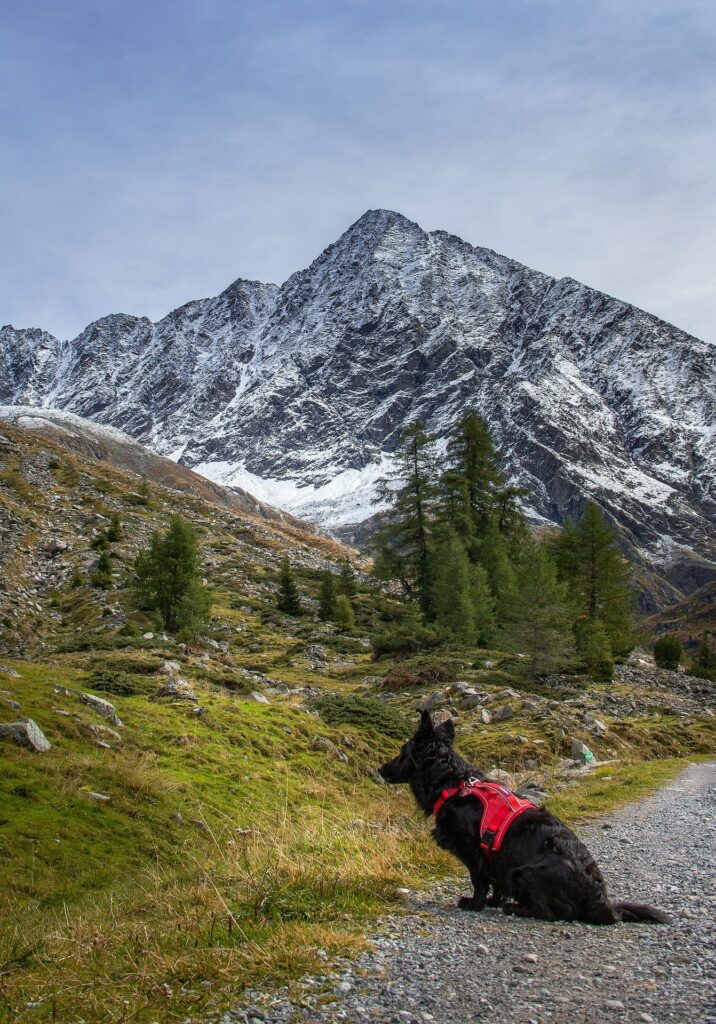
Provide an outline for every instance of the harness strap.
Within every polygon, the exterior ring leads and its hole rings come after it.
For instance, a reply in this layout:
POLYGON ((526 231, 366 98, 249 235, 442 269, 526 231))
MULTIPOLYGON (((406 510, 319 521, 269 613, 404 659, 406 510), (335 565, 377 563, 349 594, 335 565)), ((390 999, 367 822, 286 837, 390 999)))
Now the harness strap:
POLYGON ((470 778, 453 787, 445 788, 433 805, 433 814, 435 818, 447 800, 457 796, 464 797, 473 796, 479 799, 483 806, 483 812, 480 824, 480 846, 488 858, 494 853, 498 852, 507 831, 517 817, 526 811, 536 809, 532 803, 519 797, 498 783, 483 782, 474 778, 470 778))

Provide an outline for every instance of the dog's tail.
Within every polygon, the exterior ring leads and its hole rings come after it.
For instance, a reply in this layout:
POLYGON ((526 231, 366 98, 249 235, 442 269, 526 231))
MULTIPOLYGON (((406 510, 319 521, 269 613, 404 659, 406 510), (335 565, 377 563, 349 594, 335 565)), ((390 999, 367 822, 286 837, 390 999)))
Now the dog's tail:
POLYGON ((611 901, 611 907, 617 921, 667 924, 671 923, 671 918, 660 910, 641 903, 628 901, 611 901))

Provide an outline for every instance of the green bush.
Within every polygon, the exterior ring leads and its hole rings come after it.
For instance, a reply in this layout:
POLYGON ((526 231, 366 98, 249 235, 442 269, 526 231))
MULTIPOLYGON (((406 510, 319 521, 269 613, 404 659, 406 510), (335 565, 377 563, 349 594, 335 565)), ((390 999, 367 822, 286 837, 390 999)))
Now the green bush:
POLYGON ((352 631, 355 627, 355 618, 352 606, 349 598, 342 593, 335 599, 334 612, 334 622, 341 628, 347 631, 352 631))
POLYGON ((424 656, 420 658, 414 658, 396 665, 385 677, 382 684, 382 688, 396 692, 412 687, 433 688, 453 681, 458 677, 452 668, 445 664, 444 660, 433 656, 424 656))
POLYGON ((92 673, 87 683, 88 689, 103 692, 107 692, 117 696, 132 696, 150 693, 156 684, 152 684, 148 681, 134 675, 112 669, 102 669, 92 673))
POLYGON ((370 728, 391 738, 401 741, 406 739, 413 733, 413 724, 403 713, 375 698, 347 695, 329 694, 314 701, 313 706, 327 723, 334 725, 350 724, 362 728, 370 728))
POLYGON ((656 665, 660 668, 674 670, 678 668, 681 659, 682 651, 682 647, 680 642, 677 637, 669 635, 664 635, 657 640, 654 646, 654 657, 656 665))
POLYGON ((427 649, 438 647, 441 643, 441 639, 437 631, 429 627, 423 626, 411 621, 407 624, 399 624, 375 634, 371 634, 370 638, 375 660, 386 654, 415 654, 427 649))
POLYGON ((161 659, 148 654, 144 656, 140 655, 129 654, 125 656, 106 656, 92 660, 91 668, 95 672, 112 672, 127 673, 131 675, 148 675, 158 672, 161 668, 163 663, 161 659))

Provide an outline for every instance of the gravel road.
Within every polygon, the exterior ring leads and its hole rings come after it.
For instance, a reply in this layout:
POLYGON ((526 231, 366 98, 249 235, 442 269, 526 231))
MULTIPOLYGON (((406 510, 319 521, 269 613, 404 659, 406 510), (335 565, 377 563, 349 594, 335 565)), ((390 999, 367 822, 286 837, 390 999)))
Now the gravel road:
POLYGON ((675 916, 672 926, 622 924, 605 928, 504 917, 497 909, 473 913, 455 910, 457 896, 469 886, 447 885, 426 894, 409 894, 407 914, 384 919, 371 938, 374 947, 355 962, 334 965, 335 974, 304 979, 301 994, 284 990, 256 1001, 256 1008, 225 1014, 221 1024, 238 1021, 355 1022, 466 1024, 472 1020, 494 1024, 598 1024, 642 1022, 693 1024, 716 1024, 716 763, 695 765, 648 800, 624 807, 605 820, 578 829, 604 870, 612 897, 642 900, 667 910, 675 916))

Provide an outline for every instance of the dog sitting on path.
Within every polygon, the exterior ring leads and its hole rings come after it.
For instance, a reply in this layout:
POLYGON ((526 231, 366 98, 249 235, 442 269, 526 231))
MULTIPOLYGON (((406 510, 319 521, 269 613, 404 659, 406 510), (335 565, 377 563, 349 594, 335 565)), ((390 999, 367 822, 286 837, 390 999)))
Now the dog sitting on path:
POLYGON ((497 784, 489 783, 482 772, 466 763, 453 748, 454 726, 451 719, 434 725, 429 712, 423 712, 417 732, 402 748, 398 756, 380 768, 380 776, 390 784, 408 784, 425 815, 436 815, 434 835, 439 846, 455 855, 468 869, 474 891, 473 896, 460 898, 461 908, 479 911, 486 905, 503 905, 504 912, 548 921, 561 920, 603 925, 625 921, 668 923, 669 919, 663 912, 639 903, 609 901, 602 873, 586 847, 564 823, 547 811, 527 803, 497 784))

